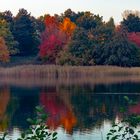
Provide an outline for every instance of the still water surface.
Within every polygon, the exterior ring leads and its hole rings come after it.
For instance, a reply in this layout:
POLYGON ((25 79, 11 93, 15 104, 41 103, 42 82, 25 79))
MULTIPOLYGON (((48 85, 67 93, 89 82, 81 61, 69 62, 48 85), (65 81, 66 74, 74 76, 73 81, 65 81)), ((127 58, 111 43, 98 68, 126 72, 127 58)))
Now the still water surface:
POLYGON ((1 83, 0 88, 0 131, 1 133, 8 130, 10 139, 15 140, 19 136, 21 132, 28 128, 28 124, 26 121, 27 118, 31 118, 35 116, 35 106, 40 105, 44 105, 46 112, 50 115, 46 123, 51 127, 55 129, 58 133, 58 140, 106 140, 106 135, 108 131, 111 127, 113 120, 122 118, 124 116, 119 112, 119 108, 126 105, 123 96, 128 95, 132 100, 137 100, 138 104, 136 105, 127 106, 128 108, 128 114, 140 114, 140 83, 131 82, 127 82, 112 83, 106 84, 107 83, 95 84, 83 84, 81 85, 76 83, 68 85, 55 83, 54 85, 50 85, 44 84, 39 86, 32 84, 32 86, 26 85, 11 84, 1 83))

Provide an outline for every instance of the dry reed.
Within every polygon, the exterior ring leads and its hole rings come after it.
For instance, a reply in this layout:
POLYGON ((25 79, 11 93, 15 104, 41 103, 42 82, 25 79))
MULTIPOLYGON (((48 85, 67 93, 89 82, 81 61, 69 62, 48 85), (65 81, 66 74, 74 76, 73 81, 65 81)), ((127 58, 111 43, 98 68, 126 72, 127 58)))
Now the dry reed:
POLYGON ((23 66, 19 66, 8 68, 0 68, 0 84, 12 84, 24 86, 44 86, 49 85, 47 86, 62 85, 67 85, 78 84, 80 85, 85 84, 89 84, 93 85, 98 84, 105 84, 123 82, 131 81, 132 82, 140 82, 140 68, 125 68, 109 66, 93 66, 89 67, 79 66, 66 66, 46 65, 21 65, 23 66))

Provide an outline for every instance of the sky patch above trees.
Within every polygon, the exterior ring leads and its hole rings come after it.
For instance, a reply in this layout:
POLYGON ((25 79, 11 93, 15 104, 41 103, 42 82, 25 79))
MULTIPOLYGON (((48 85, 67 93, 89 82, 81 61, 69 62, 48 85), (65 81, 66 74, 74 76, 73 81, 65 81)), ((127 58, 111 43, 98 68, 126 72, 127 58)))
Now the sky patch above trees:
POLYGON ((3 2, 2 0, 0 7, 0 11, 11 10, 14 15, 16 15, 19 9, 24 7, 26 9, 30 12, 32 13, 32 15, 37 17, 46 13, 55 14, 55 13, 59 14, 64 12, 66 9, 70 8, 74 11, 90 11, 93 13, 103 15, 105 21, 109 20, 109 18, 113 16, 115 20, 115 23, 117 23, 122 20, 122 16, 121 15, 124 10, 129 9, 135 10, 139 10, 140 1, 138 0, 115 0, 87 0, 58 0, 60 1, 52 0, 39 0, 41 1, 35 0, 14 0, 8 1, 10 0, 4 0, 3 2))

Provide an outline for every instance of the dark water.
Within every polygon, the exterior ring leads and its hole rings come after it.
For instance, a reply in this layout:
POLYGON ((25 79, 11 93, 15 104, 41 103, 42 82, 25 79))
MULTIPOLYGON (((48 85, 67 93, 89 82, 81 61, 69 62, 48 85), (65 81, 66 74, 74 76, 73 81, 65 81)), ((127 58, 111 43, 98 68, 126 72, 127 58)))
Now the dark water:
POLYGON ((140 114, 140 83, 125 82, 125 83, 106 84, 86 85, 64 85, 44 86, 21 86, 13 85, 1 84, 0 89, 0 132, 9 131, 9 136, 12 140, 16 140, 20 133, 28 128, 28 124, 26 121, 27 118, 31 118, 35 116, 35 106, 40 105, 45 106, 45 110, 50 115, 46 123, 51 127, 55 129, 58 133, 58 140, 106 140, 106 135, 111 126, 111 124, 115 119, 119 119, 123 117, 119 111, 120 107, 126 106, 126 102, 124 101, 124 97, 126 94, 129 98, 137 101, 137 105, 128 105, 128 114, 140 114))

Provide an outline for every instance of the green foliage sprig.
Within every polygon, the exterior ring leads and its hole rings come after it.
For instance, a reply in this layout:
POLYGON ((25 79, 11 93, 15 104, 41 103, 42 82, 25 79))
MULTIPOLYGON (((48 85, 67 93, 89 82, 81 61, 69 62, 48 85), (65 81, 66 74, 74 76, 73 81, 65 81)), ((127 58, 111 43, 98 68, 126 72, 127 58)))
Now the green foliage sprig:
MULTIPOLYGON (((30 124, 29 129, 22 133, 20 138, 17 138, 17 140, 57 140, 57 132, 53 131, 52 132, 46 124, 47 115, 44 111, 44 108, 40 106, 37 106, 36 109, 37 116, 33 119, 29 118, 27 120, 30 124)), ((6 140, 7 133, 4 133, 3 137, 1 138, 0 139, 1 140, 6 140)))
MULTIPOLYGON (((136 130, 137 127, 140 123, 140 116, 138 115, 133 114, 128 116, 129 115, 125 115, 126 111, 127 113, 127 108, 122 108, 121 107, 120 112, 124 113, 125 116, 126 117, 119 122, 117 123, 114 122, 112 126, 112 127, 107 135, 107 140, 139 140, 139 135, 137 134, 140 134, 140 131, 136 130)), ((136 102, 135 102, 127 97, 128 96, 124 96, 124 100, 128 103, 128 105, 136 104, 136 102)))

